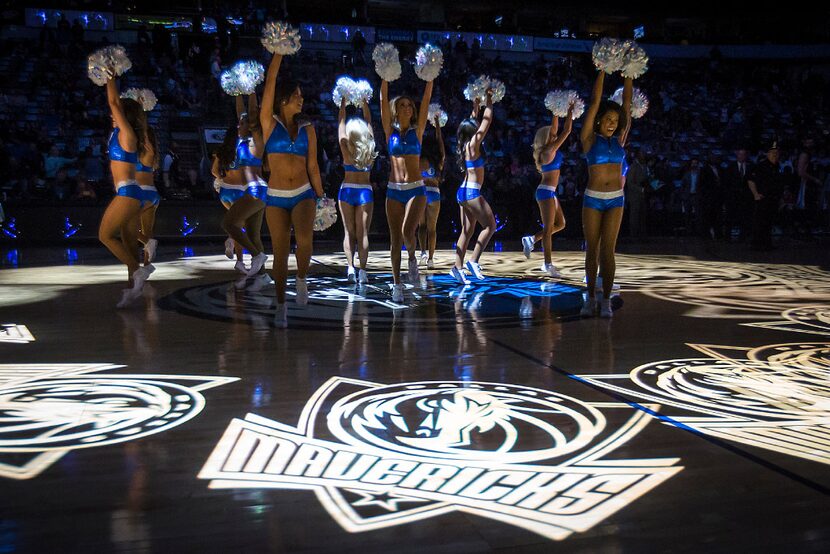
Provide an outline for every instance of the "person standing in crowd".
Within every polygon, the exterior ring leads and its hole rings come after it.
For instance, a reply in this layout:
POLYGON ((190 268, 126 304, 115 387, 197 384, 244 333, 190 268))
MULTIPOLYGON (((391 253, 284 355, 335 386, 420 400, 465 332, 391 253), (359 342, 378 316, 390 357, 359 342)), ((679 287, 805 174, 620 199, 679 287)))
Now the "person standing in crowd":
POLYGON ((178 171, 179 159, 176 153, 178 145, 173 141, 169 146, 166 154, 163 160, 162 167, 163 180, 165 192, 175 187, 178 179, 178 171))
POLYGON ((747 179, 753 167, 748 161, 748 151, 740 146, 735 152, 735 160, 724 169, 722 182, 726 200, 726 238, 730 239, 733 229, 738 229, 738 240, 745 240, 748 235, 748 223, 752 213, 751 209, 753 200, 747 185, 747 179))
POLYGON ((701 172, 700 167, 700 161, 696 158, 691 158, 688 168, 681 180, 681 190, 682 206, 685 222, 685 227, 687 235, 697 235, 699 230, 700 220, 699 195, 700 179, 701 172))
POLYGON ((784 188, 784 184, 779 165, 780 153, 777 141, 773 141, 770 146, 765 157, 752 171, 748 177, 748 187, 754 199, 754 209, 752 223, 752 248, 759 250, 772 250, 771 233, 772 226, 784 188))
POLYGON ((802 147, 797 159, 796 174, 798 185, 795 198, 795 221, 799 234, 810 237, 818 209, 820 192, 822 187, 822 182, 816 175, 816 169, 812 161, 815 144, 813 138, 807 137, 802 142, 802 147))
POLYGON ((638 150, 631 161, 626 180, 626 196, 629 212, 629 231, 631 237, 640 238, 646 236, 646 188, 649 183, 649 171, 643 150, 638 150))
POLYGON ((720 175, 716 157, 712 155, 707 162, 702 165, 698 187, 700 214, 700 222, 703 234, 714 240, 722 238, 721 219, 721 209, 723 202, 720 175))

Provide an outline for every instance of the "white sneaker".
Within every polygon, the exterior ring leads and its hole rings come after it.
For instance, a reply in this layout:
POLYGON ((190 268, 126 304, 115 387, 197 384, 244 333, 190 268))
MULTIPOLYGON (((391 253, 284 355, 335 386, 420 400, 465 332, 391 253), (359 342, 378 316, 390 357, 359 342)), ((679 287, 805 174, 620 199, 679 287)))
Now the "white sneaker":
POLYGON ((434 262, 432 258, 431 258, 427 260, 427 269, 429 270, 433 270, 434 268, 434 262))
POLYGON ((580 312, 580 316, 585 317, 594 317, 596 314, 597 306, 596 299, 589 297, 584 302, 580 312))
POLYGON ((152 273, 155 271, 155 267, 151 264, 141 267, 133 273, 133 285, 132 290, 135 296, 138 296, 143 288, 144 284, 152 273))
POLYGON ((460 269, 453 267, 449 273, 451 277, 453 277, 457 282, 461 284, 466 285, 470 284, 470 282, 467 278, 463 270, 464 269, 460 269))
POLYGON ((533 251, 535 243, 533 236, 524 236, 522 238, 523 252, 526 258, 530 259, 531 252, 533 251))
POLYGON ((605 319, 609 319, 613 317, 613 312, 611 307, 611 303, 610 299, 604 298, 600 300, 600 317, 605 319))
POLYGON ((420 255, 420 262, 421 264, 425 264, 427 262, 428 258, 428 253, 424 251, 422 251, 420 255))
POLYGON ((245 265, 243 261, 237 261, 234 267, 236 271, 247 276, 247 275, 249 268, 245 265))
POLYGON ((368 275, 365 269, 359 269, 358 274, 358 281, 360 284, 364 284, 368 283, 368 275))
POLYGON ((147 263, 151 263, 155 258, 158 242, 156 239, 149 239, 145 245, 144 250, 145 258, 147 263))
POLYGON ((392 284, 392 298, 393 302, 403 303, 404 299, 404 288, 402 284, 392 284))
POLYGON ((481 270, 480 264, 476 263, 471 260, 467 262, 466 267, 475 278, 479 280, 484 280, 485 278, 481 270))
POLYGON ((356 278, 355 269, 352 265, 347 268, 347 282, 350 283, 354 283, 356 282, 356 278))
POLYGON ((234 255, 235 248, 235 244, 232 238, 228 237, 225 241, 224 245, 225 247, 225 254, 228 259, 233 259, 234 255))
POLYGON ((411 283, 417 283, 419 278, 419 272, 417 259, 413 257, 414 258, 409 258, 408 265, 408 276, 411 283))
POLYGON ((251 266, 246 274, 250 277, 256 275, 259 271, 264 265, 268 258, 268 257, 263 251, 252 258, 251 266))
POLYGON ((297 277, 295 281, 296 294, 295 301, 298 305, 307 305, 308 301, 308 288, 306 279, 297 277))
POLYGON ((264 287, 268 285, 273 284, 273 279, 266 273, 261 273, 254 278, 251 285, 246 290, 253 292, 257 292, 261 291, 264 287))
POLYGON ((542 272, 546 273, 551 277, 560 279, 561 275, 557 268, 552 264, 547 263, 543 263, 540 269, 542 272))
POLYGON ((280 329, 285 329, 287 326, 287 307, 285 303, 277 303, 274 316, 274 327, 280 329))

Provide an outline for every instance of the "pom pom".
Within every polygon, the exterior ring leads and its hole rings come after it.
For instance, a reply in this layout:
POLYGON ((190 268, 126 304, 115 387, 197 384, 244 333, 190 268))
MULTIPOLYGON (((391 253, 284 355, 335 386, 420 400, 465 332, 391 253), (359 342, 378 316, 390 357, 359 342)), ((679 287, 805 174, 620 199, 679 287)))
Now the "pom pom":
POLYGON ((443 54, 440 48, 427 44, 418 49, 416 54, 415 71, 418 77, 423 80, 429 82, 435 80, 441 72, 443 61, 443 54))
POLYGON ((615 39, 609 38, 603 38, 594 45, 592 54, 594 63, 597 69, 609 74, 613 73, 622 69, 624 62, 624 56, 628 48, 626 44, 615 39))
POLYGON ((262 33, 261 42, 266 49, 272 54, 287 55, 295 54, 301 48, 299 32, 295 29, 286 23, 278 21, 279 22, 269 22, 264 25, 262 33))
POLYGON ((548 93, 545 98, 545 107, 558 117, 566 117, 569 109, 573 103, 572 119, 577 119, 584 113, 585 105, 583 101, 575 90, 566 90, 558 89, 548 93))
POLYGON ((333 225, 337 220, 337 210, 336 203, 332 198, 324 197, 317 199, 316 211, 313 229, 315 231, 322 231, 327 229, 333 225))
POLYGON ((355 82, 354 96, 352 98, 352 102, 355 106, 360 107, 365 103, 369 103, 373 96, 373 89, 370 83, 364 79, 360 79, 355 82))
POLYGON ((140 103, 145 113, 153 110, 157 104, 157 96, 149 89, 129 88, 121 94, 121 98, 128 98, 140 103))
POLYGON ((89 55, 88 60, 88 76, 97 86, 104 86, 110 78, 121 75, 131 68, 132 64, 123 46, 117 45, 105 47, 96 51, 89 55))
POLYGON ((363 103, 368 103, 373 94, 373 90, 369 82, 363 79, 356 81, 346 75, 338 79, 332 93, 332 99, 336 106, 340 106, 342 100, 345 99, 347 104, 357 107, 362 107, 363 103))
POLYGON ((223 72, 220 77, 220 83, 223 89, 230 96, 249 95, 254 93, 257 85, 261 83, 264 79, 264 67, 258 62, 249 60, 238 62, 228 69, 223 72))
POLYGON ((503 82, 485 75, 482 75, 477 78, 464 89, 464 95, 466 99, 473 100, 477 98, 483 102, 487 101, 486 100, 488 90, 492 90, 492 96, 494 104, 500 101, 504 98, 506 90, 505 86, 503 82))
POLYGON ((428 118, 429 122, 435 125, 435 121, 436 115, 438 118, 438 124, 440 127, 444 127, 448 121, 448 117, 447 113, 443 110, 439 104, 435 103, 431 103, 428 108, 428 118))
POLYGON ((339 107, 345 98, 347 104, 350 104, 351 95, 350 91, 354 88, 355 82, 349 77, 345 76, 337 79, 334 89, 332 91, 332 99, 335 105, 339 107))
POLYGON ((401 74, 401 67, 399 59, 399 53, 396 47, 389 43, 378 43, 375 47, 371 56, 375 62, 376 73, 385 81, 390 82, 397 80, 401 74))
MULTIPOLYGON (((649 108, 649 101, 645 94, 638 88, 634 88, 632 97, 631 116, 634 119, 639 119, 645 115, 649 108)), ((623 101, 623 88, 619 87, 610 98, 610 100, 618 104, 622 105, 623 101)))
POLYGON ((623 60, 623 66, 621 70, 622 77, 636 79, 645 74, 648 68, 649 58, 644 49, 634 41, 628 40, 623 43, 626 48, 623 60))

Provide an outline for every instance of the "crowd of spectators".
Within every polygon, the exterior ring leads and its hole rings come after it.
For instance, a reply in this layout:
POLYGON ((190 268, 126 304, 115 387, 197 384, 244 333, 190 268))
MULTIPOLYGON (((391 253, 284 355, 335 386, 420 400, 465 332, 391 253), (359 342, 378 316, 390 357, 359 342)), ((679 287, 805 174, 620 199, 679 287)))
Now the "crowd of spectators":
MULTIPOLYGON (((651 100, 646 117, 634 122, 628 155, 637 176, 627 184, 630 200, 640 203, 627 216, 630 234, 695 234, 723 238, 741 230, 751 206, 744 181, 737 187, 724 176, 740 150, 750 163, 762 157, 769 141, 776 138, 781 144, 781 165, 786 187, 781 197, 776 224, 785 231, 806 234, 827 228, 830 197, 830 162, 825 67, 795 62, 746 62, 722 59, 716 50, 707 61, 653 60, 650 72, 636 84, 651 100), (702 195, 698 176, 703 169, 707 174, 702 195), (810 158, 806 168, 798 165, 805 155, 810 158)), ((38 42, 7 41, 0 45, 0 77, 11 85, 0 96, 0 165, 7 169, 0 185, 0 199, 43 203, 106 202, 112 194, 106 159, 109 117, 101 89, 91 84, 84 73, 84 56, 102 43, 85 41, 82 27, 61 25, 57 30, 44 29, 38 42)), ((552 88, 575 88, 587 99, 595 74, 588 55, 513 55, 510 60, 459 42, 443 45, 446 62, 433 96, 450 115, 444 134, 447 150, 441 230, 450 234, 457 225, 454 191, 461 177, 455 161, 454 129, 471 111, 461 92, 470 76, 486 73, 506 81, 507 95, 496 107, 496 121, 484 145, 487 155, 485 195, 489 197, 504 235, 515 237, 530 232, 539 216, 532 196, 539 178, 532 160, 530 144, 537 129, 551 120, 541 101, 552 88)), ((200 126, 225 126, 232 115, 231 103, 218 86, 217 73, 243 55, 267 60, 256 40, 221 33, 197 38, 161 29, 140 29, 137 43, 128 47, 134 66, 120 85, 152 88, 161 101, 150 117, 163 145, 157 184, 167 199, 211 198, 210 159, 200 143, 173 142, 178 132, 201 138, 200 126)), ((323 181, 328 194, 334 197, 343 176, 330 91, 337 74, 348 73, 378 82, 371 65, 370 47, 358 41, 338 52, 308 46, 283 65, 303 86, 306 112, 316 124, 323 181)), ((558 191, 572 232, 579 235, 579 210, 588 172, 577 143, 581 121, 576 122, 573 134, 563 146, 566 158, 558 191)), ((376 98, 373 107, 375 131, 380 155, 371 174, 382 199, 388 167, 376 98)), ((408 93, 418 102, 424 85, 405 67, 404 79, 391 85, 392 94, 408 93)), ((411 58, 416 45, 400 45, 403 58, 411 58)), ((377 202, 376 228, 382 229, 382 202, 377 202)), ((619 83, 611 79, 605 93, 610 95, 619 83)), ((425 141, 434 140, 430 126, 425 141)))

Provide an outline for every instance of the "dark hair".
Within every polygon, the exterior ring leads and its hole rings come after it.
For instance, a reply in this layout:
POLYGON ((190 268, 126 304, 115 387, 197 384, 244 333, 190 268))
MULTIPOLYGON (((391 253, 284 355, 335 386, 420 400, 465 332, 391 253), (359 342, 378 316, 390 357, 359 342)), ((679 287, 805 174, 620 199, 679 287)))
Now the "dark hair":
POLYGON ((219 162, 219 171, 221 176, 224 177, 231 164, 236 160, 237 131, 236 124, 227 129, 221 146, 217 151, 216 155, 219 162))
POLYGON ((283 102, 287 102, 295 91, 299 88, 301 88, 299 82, 287 75, 283 76, 281 75, 277 81, 275 89, 274 104, 273 110, 276 115, 281 113, 280 107, 283 102))
POLYGON ((147 132, 147 120, 146 115, 141 104, 134 100, 127 98, 122 98, 121 104, 126 118, 137 138, 137 153, 140 158, 146 152, 146 144, 145 139, 147 132))
POLYGON ((466 147, 472 139, 478 128, 478 124, 475 118, 467 118, 460 123, 456 135, 457 142, 456 149, 457 159, 458 165, 463 173, 466 169, 464 154, 466 147))
POLYGON ((148 125, 147 128, 147 139, 149 142, 149 144, 153 151, 153 158, 151 166, 155 169, 158 169, 160 164, 159 163, 160 160, 159 147, 156 133, 152 127, 148 125))
POLYGON ((618 114, 618 125, 614 133, 616 134, 626 127, 626 118, 621 105, 609 100, 603 100, 600 105, 597 112, 594 123, 594 132, 599 134, 600 121, 610 110, 618 114))
POLYGON ((421 151, 421 157, 425 158, 438 173, 441 163, 441 152, 436 137, 425 135, 423 139, 421 151))

